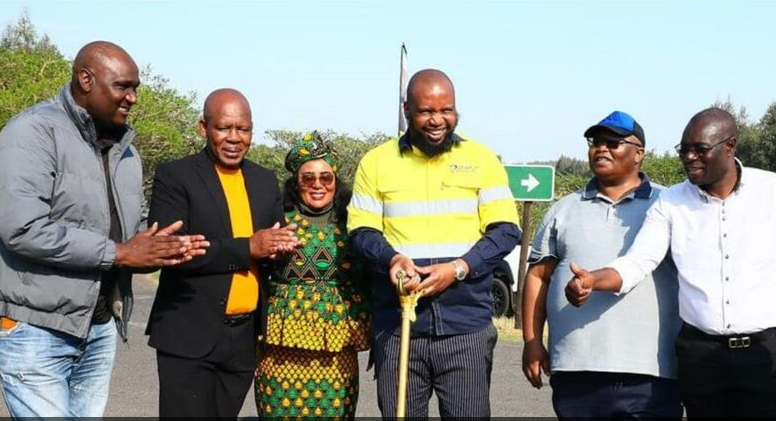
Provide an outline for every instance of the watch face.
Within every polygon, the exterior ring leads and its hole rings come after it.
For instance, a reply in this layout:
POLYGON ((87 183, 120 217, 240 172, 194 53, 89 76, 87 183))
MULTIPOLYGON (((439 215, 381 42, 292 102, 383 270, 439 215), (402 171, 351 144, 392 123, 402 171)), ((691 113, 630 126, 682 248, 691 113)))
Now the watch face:
POLYGON ((455 270, 455 276, 456 280, 460 280, 459 281, 464 279, 466 275, 464 270, 462 266, 461 265, 457 263, 453 263, 455 270))

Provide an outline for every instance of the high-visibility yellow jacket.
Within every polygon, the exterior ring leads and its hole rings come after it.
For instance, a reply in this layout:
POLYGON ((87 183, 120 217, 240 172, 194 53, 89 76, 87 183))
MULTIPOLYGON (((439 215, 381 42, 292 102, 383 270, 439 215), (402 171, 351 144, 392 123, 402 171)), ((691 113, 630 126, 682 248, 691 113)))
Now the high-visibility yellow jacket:
POLYGON ((465 254, 482 235, 489 224, 496 222, 519 223, 513 198, 509 190, 506 172, 497 157, 485 146, 470 140, 461 140, 450 152, 428 159, 416 147, 401 153, 395 140, 382 144, 365 155, 359 166, 354 183, 353 196, 349 209, 348 231, 367 226, 381 232, 396 251, 412 258, 428 258, 459 257, 465 254))
MULTIPOLYGON (((428 310, 445 314, 445 309, 470 313, 463 317, 472 317, 474 311, 478 315, 476 324, 472 319, 437 329, 437 333, 459 333, 470 331, 485 322, 489 323, 491 307, 490 288, 491 273, 478 273, 478 261, 471 253, 467 254, 482 237, 489 225, 502 222, 518 225, 518 217, 503 166, 495 154, 482 144, 456 137, 451 150, 430 158, 408 144, 406 136, 398 141, 393 140, 380 145, 366 154, 359 165, 354 182, 353 195, 348 211, 348 229, 351 233, 362 228, 369 228, 380 232, 395 251, 413 258, 418 265, 439 263, 458 258, 466 260, 472 272, 466 282, 454 284, 439 296, 429 299, 442 307, 428 310)), ((382 307, 395 309, 396 294, 387 290, 391 285, 387 279, 374 281, 373 305, 378 314, 382 307)), ((514 247, 515 242, 510 240, 503 248, 507 249, 501 258, 514 247)), ((419 322, 423 323, 424 305, 418 309, 419 322)), ((377 328, 381 326, 381 316, 375 313, 377 328)), ((386 273, 388 268, 380 267, 377 272, 386 273)), ((412 329, 427 332, 421 325, 412 329)), ((379 261, 379 266, 386 265, 386 261, 379 261)))

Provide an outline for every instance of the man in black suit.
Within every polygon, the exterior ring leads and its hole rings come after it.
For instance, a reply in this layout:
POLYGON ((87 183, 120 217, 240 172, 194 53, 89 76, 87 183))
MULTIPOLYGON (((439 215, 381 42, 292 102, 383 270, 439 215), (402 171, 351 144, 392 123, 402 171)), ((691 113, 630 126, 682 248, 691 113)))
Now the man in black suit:
POLYGON ((300 244, 294 235, 295 225, 279 228, 284 219, 276 176, 273 172, 243 158, 250 147, 253 129, 250 106, 242 93, 231 89, 219 89, 210 94, 205 102, 203 115, 199 123, 200 132, 207 140, 207 145, 201 153, 157 166, 154 182, 149 219, 164 226, 179 219, 185 222, 179 233, 194 232, 205 236, 211 242, 207 254, 173 269, 163 269, 146 332, 150 336, 149 345, 157 350, 161 417, 236 417, 241 408, 255 371, 254 352, 255 339, 262 325, 263 301, 267 278, 267 262, 278 255, 289 252, 300 244))

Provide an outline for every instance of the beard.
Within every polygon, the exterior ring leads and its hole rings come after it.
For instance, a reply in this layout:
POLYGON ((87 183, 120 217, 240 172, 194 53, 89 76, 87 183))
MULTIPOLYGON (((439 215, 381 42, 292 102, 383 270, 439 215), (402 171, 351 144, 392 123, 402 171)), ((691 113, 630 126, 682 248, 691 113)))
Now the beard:
POLYGON ((454 132, 450 131, 439 144, 434 144, 431 143, 420 133, 410 126, 408 129, 409 141, 411 145, 418 148, 423 154, 429 158, 432 158, 443 153, 448 152, 452 149, 453 141, 452 139, 454 132))

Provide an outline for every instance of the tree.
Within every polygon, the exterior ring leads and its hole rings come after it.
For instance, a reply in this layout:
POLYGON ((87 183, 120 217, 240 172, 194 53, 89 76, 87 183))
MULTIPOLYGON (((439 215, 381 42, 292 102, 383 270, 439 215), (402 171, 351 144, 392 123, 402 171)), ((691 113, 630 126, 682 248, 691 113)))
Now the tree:
POLYGON ((651 181, 667 187, 681 182, 686 178, 681 162, 675 153, 665 152, 663 155, 659 155, 654 151, 647 152, 643 161, 641 170, 649 176, 651 181))
POLYGON ((4 31, 0 43, 0 48, 14 51, 33 52, 44 52, 62 57, 58 50, 51 42, 47 35, 38 36, 35 28, 30 19, 27 11, 25 10, 20 17, 16 24, 7 26, 4 31))
POLYGON ((150 197, 152 181, 156 166, 160 163, 189 155, 199 150, 205 145, 197 130, 198 112, 196 106, 196 96, 192 93, 184 95, 169 87, 169 81, 160 75, 155 75, 149 66, 141 70, 141 79, 143 83, 138 90, 138 100, 130 115, 130 124, 139 133, 133 144, 137 148, 142 160, 144 179, 144 192, 147 199, 150 197))
MULTIPOLYGON (((366 152, 375 146, 388 140, 389 136, 382 133, 364 134, 359 138, 326 129, 328 130, 318 131, 322 138, 329 143, 339 155, 339 163, 338 176, 349 185, 352 185, 354 174, 360 160, 366 152)), ((290 175, 284 167, 285 157, 292 144, 305 134, 299 131, 277 130, 269 130, 264 133, 270 138, 272 145, 257 145, 252 147, 247 156, 250 159, 268 168, 275 170, 281 183, 290 175)))
POLYGON ((764 164, 759 167, 771 171, 776 171, 776 101, 770 105, 757 125, 757 143, 759 147, 759 156, 764 164))
POLYGON ((555 164, 556 172, 560 174, 568 174, 580 176, 586 178, 590 178, 592 175, 588 161, 569 157, 561 155, 555 164))
POLYGON ((770 171, 776 171, 776 102, 771 103, 762 118, 756 123, 750 122, 745 106, 740 107, 737 112, 729 98, 724 102, 716 102, 712 106, 724 109, 732 114, 736 120, 738 131, 738 139, 736 155, 745 165, 770 171))
POLYGON ((744 165, 763 169, 771 171, 776 171, 776 102, 773 102, 768 108, 763 116, 758 123, 752 124, 747 122, 744 124, 739 123, 739 137, 737 145, 737 155, 744 165))
MULTIPOLYGON (((71 63, 62 56, 46 35, 39 36, 26 13, 15 23, 6 27, 0 40, 0 129, 15 115, 27 108, 54 95, 71 78, 71 63)), ((139 100, 130 114, 130 123, 139 133, 133 144, 140 152, 144 172, 144 194, 148 197, 155 167, 160 162, 185 156, 201 148, 202 142, 196 133, 197 111, 195 105, 196 97, 192 94, 184 95, 169 87, 169 81, 151 71, 149 66, 141 71, 142 84, 138 91, 139 100)))
POLYGON ((16 24, 7 26, 0 41, 0 130, 5 125, 9 119, 20 111, 55 94, 70 77, 70 65, 53 45, 49 41, 47 36, 39 37, 36 32, 26 13, 19 18, 16 24))

